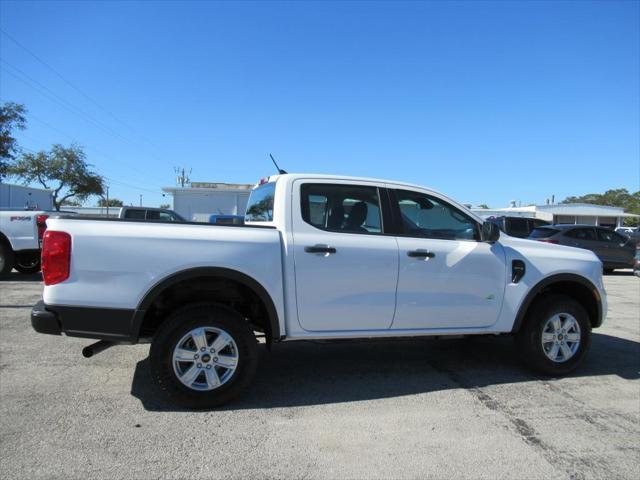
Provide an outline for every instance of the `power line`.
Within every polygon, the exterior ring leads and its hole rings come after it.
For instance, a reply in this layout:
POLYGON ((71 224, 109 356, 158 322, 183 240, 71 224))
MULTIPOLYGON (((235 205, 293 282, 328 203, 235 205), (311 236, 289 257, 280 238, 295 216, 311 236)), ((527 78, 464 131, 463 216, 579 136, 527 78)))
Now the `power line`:
MULTIPOLYGON (((44 85, 36 80, 32 78, 22 71, 5 61, 0 59, 0 61, 17 71, 19 75, 5 68, 1 67, 2 70, 28 85, 42 95, 58 104, 70 112, 75 114, 106 132, 123 140, 128 144, 132 145, 131 141, 115 132, 98 121, 93 119, 81 110, 68 102, 44 85), (19 77, 21 74, 24 78, 19 77)), ((29 115, 55 131, 64 135, 73 141, 78 143, 76 138, 51 125, 47 122, 31 114, 29 115)), ((125 167, 141 174, 148 176, 148 172, 143 171, 129 165, 125 167)), ((87 147, 100 153, 106 157, 104 153, 92 146, 87 147)), ((113 158, 107 157, 108 160, 116 162, 113 158)))
MULTIPOLYGON (((49 88, 30 76, 22 70, 3 59, 0 59, 1 62, 15 71, 13 72, 5 67, 0 67, 4 71, 32 88, 42 95, 53 101, 64 108, 68 111, 74 114, 108 134, 131 146, 135 146, 134 141, 122 135, 107 125, 91 116, 76 105, 68 101, 49 88)), ((168 163, 167 161, 153 155, 152 156, 155 160, 168 163)))
MULTIPOLYGON (((8 38, 15 44, 26 52, 51 71, 69 86, 79 93, 88 100, 125 127, 135 132, 135 129, 119 118, 114 114, 69 80, 56 69, 4 30, 0 28, 0 32, 8 38)), ((159 148, 149 140, 142 136, 140 138, 155 148, 159 148)))
POLYGON ((134 185, 129 184, 125 182, 111 178, 112 177, 102 176, 110 182, 136 190, 140 190, 158 195, 165 195, 161 191, 149 189, 134 185))
MULTIPOLYGON (((124 163, 109 156, 102 150, 90 145, 83 145, 88 149, 93 150, 102 156, 107 160, 112 162, 117 163, 126 168, 149 177, 148 173, 130 165, 124 165, 124 163)), ((71 135, 53 126, 49 123, 36 116, 31 113, 27 113, 29 117, 34 119, 39 122, 56 132, 69 138, 72 142, 79 143, 77 139, 71 135)), ((156 177, 150 177, 161 183, 165 180, 161 180, 156 177)))
POLYGON ((30 86, 43 95, 47 97, 70 112, 76 115, 97 127, 103 131, 130 144, 130 141, 101 122, 96 120, 79 108, 67 101, 37 80, 34 79, 23 71, 0 58, 0 62, 19 73, 17 74, 6 68, 1 68, 7 73, 30 86))

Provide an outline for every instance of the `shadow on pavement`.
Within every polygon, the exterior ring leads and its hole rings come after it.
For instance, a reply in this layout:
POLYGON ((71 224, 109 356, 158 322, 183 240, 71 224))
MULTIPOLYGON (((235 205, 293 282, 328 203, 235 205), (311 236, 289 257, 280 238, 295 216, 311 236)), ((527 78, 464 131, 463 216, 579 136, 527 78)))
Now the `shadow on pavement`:
POLYGON ((0 275, 0 281, 21 282, 25 282, 42 281, 42 276, 41 272, 33 274, 24 274, 14 271, 13 271, 8 274, 0 275))
MULTIPOLYGON (((272 353, 264 352, 253 384, 241 398, 222 408, 226 410, 275 408, 316 405, 396 397, 449 389, 481 387, 489 385, 535 381, 546 377, 539 377, 522 367, 517 358, 514 344, 509 337, 479 337, 470 339, 448 340, 420 339, 321 343, 303 342, 276 345, 272 353)), ((591 349, 584 364, 570 377, 614 375, 627 379, 640 379, 640 343, 611 336, 593 333, 591 349)), ((132 383, 132 394, 141 401, 145 409, 152 411, 183 411, 165 399, 163 393, 152 382, 148 358, 137 364, 132 383)))
POLYGON ((602 274, 605 276, 633 276, 634 274, 633 269, 626 269, 624 270, 614 270, 613 272, 609 272, 602 274))

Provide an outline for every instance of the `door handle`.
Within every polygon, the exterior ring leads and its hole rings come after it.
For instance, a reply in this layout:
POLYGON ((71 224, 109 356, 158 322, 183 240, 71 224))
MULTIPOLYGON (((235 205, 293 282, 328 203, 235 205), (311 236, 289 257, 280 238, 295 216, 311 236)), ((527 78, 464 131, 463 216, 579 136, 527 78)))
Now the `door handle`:
POLYGON ((315 253, 334 254, 337 252, 336 248, 325 245, 316 245, 312 246, 308 246, 304 247, 304 251, 307 253, 315 253))
POLYGON ((425 250, 415 250, 413 251, 408 251, 407 254, 409 257, 416 258, 433 258, 435 257, 435 253, 425 250))

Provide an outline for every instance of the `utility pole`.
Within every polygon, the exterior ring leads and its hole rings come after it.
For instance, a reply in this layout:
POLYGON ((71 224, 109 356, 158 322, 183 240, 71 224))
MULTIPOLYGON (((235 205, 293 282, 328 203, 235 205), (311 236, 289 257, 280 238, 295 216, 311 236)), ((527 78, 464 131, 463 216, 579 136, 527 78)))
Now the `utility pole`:
POLYGON ((193 169, 189 169, 189 173, 187 175, 184 167, 180 168, 175 166, 174 171, 177 175, 176 180, 177 185, 181 187, 182 188, 184 188, 186 184, 190 183, 190 179, 188 175, 190 175, 193 169))
POLYGON ((143 195, 141 194, 139 195, 140 199, 140 207, 142 207, 142 199, 143 195))
POLYGON ((109 189, 110 188, 106 187, 106 213, 107 219, 109 216, 109 189))

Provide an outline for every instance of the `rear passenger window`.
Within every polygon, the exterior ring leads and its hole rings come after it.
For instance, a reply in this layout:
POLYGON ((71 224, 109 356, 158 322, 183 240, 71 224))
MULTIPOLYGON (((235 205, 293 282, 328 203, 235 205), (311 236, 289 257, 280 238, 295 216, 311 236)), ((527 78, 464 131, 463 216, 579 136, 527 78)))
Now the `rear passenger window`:
POLYGON ((570 230, 565 233, 565 236, 576 239, 581 240, 596 240, 595 233, 593 229, 589 228, 582 228, 570 230))
POLYGON ((301 204, 303 220, 307 223, 319 229, 338 232, 353 233, 378 234, 382 232, 382 224, 378 189, 374 187, 351 185, 321 184, 303 184, 301 188, 301 204))
POLYGON ((125 216, 123 217, 130 219, 139 219, 143 220, 145 219, 146 211, 144 210, 138 209, 132 210, 130 209, 125 211, 125 216))

